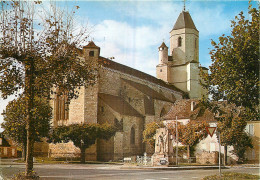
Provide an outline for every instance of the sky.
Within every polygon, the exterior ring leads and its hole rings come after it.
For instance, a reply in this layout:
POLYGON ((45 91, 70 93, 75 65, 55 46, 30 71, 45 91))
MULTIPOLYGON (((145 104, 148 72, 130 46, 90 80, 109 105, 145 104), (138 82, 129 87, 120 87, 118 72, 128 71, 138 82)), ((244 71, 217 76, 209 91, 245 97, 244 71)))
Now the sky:
MULTIPOLYGON (((113 57, 116 62, 126 65, 156 77, 156 66, 159 62, 158 55, 158 48, 163 41, 169 48, 169 33, 172 29, 179 15, 182 11, 184 7, 184 1, 162 0, 155 0, 151 1, 147 0, 140 1, 134 0, 121 0, 114 1, 110 0, 102 1, 58 1, 56 6, 72 8, 78 6, 75 15, 75 19, 76 23, 85 26, 89 26, 90 34, 89 40, 93 40, 97 46, 101 47, 101 56, 108 58, 113 57)), ((211 61, 209 53, 212 48, 211 44, 211 40, 217 41, 221 34, 230 35, 231 27, 231 20, 233 20, 242 10, 247 17, 248 1, 236 1, 206 0, 202 1, 194 0, 188 0, 185 4, 186 9, 190 14, 196 27, 199 31, 199 61, 202 66, 209 67, 211 61)), ((9 101, 15 97, 11 97, 6 100, 0 99, 0 113, 2 113, 9 101)), ((257 1, 251 2, 255 8, 257 5, 257 1)), ((3 120, 2 114, 0 115, 0 124, 3 120)))

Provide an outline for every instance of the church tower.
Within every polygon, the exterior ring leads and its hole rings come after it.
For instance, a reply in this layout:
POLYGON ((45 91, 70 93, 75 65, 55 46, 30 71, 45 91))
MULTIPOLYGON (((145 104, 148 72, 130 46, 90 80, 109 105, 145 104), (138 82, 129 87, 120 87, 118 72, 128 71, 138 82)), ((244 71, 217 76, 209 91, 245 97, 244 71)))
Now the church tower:
POLYGON ((194 24, 194 23, 188 11, 182 11, 179 16, 173 28, 170 33, 170 55, 172 55, 174 60, 174 65, 179 65, 194 61, 194 62, 198 62, 199 45, 198 41, 199 37, 199 32, 194 24))
MULTIPOLYGON (((159 63, 156 67, 157 78, 161 79, 175 86, 185 92, 187 92, 190 98, 195 99, 201 98, 206 92, 201 86, 199 81, 201 80, 199 73, 199 32, 196 27, 188 11, 184 10, 180 14, 170 33, 170 56, 165 57, 166 50, 161 48, 167 47, 164 43, 159 47, 159 63)), ((203 72, 207 72, 207 68, 203 68, 203 72)), ((167 51, 168 54, 168 47, 167 51)))
POLYGON ((164 41, 158 49, 159 53, 159 63, 156 68, 157 79, 158 78, 164 80, 166 82, 170 81, 169 80, 169 68, 168 63, 169 63, 168 61, 172 59, 168 58, 168 48, 165 44, 164 41))

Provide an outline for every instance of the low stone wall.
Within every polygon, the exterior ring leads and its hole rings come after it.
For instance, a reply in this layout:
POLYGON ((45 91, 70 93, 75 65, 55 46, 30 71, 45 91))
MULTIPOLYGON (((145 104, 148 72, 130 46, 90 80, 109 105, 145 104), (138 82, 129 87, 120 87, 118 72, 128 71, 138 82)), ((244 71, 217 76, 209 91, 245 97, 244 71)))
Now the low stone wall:
POLYGON ((203 152, 199 154, 196 154, 196 162, 200 164, 217 164, 218 162, 218 152, 203 152))
POLYGON ((52 144, 54 143, 49 144, 49 156, 55 158, 72 157, 80 157, 80 149, 74 146, 75 145, 71 142, 67 143, 62 143, 52 144))

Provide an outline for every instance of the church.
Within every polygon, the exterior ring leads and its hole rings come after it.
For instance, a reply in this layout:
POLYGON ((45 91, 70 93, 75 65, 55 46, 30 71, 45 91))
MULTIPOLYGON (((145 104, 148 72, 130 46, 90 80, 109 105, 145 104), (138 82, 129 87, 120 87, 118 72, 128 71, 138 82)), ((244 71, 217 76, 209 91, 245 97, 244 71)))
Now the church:
MULTIPOLYGON (((99 140, 96 143, 86 150, 86 160, 112 161, 121 160, 125 157, 141 155, 146 151, 150 156, 154 153, 152 148, 142 142, 143 138, 142 134, 147 124, 154 122, 160 122, 166 114, 170 111, 176 100, 187 99, 197 99, 202 97, 205 93, 199 83, 200 79, 199 72, 199 33, 189 13, 184 10, 180 14, 170 33, 170 47, 169 49, 163 41, 158 49, 159 53, 158 65, 155 67, 157 78, 145 73, 100 56, 101 49, 92 41, 81 50, 81 56, 87 61, 95 61, 100 64, 97 83, 91 87, 78 89, 80 93, 78 98, 71 100, 67 111, 65 101, 65 97, 55 97, 51 103, 54 115, 52 124, 55 126, 72 124, 73 123, 109 123, 120 127, 114 137, 107 141, 99 140)), ((78 156, 80 151, 71 143, 49 144, 49 155, 53 157, 78 156)), ((208 68, 202 68, 206 73, 208 68)))

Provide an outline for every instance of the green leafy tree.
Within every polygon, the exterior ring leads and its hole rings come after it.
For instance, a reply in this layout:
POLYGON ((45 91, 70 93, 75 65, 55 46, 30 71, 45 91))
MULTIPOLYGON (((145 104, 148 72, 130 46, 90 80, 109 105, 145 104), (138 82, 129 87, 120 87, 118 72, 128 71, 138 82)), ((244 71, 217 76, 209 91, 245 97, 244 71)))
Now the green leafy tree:
POLYGON ((222 144, 224 144, 226 149, 226 145, 234 146, 234 152, 239 158, 241 160, 245 151, 246 147, 252 147, 250 139, 244 131, 246 125, 246 121, 255 120, 259 120, 259 38, 259 28, 260 23, 259 18, 259 7, 254 9, 250 3, 248 10, 249 19, 246 19, 242 11, 237 17, 236 15, 235 20, 231 21, 231 35, 227 36, 223 35, 219 38, 219 42, 211 41, 214 48, 210 53, 211 54, 212 64, 209 68, 211 72, 210 74, 204 74, 201 70, 201 75, 205 83, 203 84, 205 88, 208 88, 208 92, 211 96, 213 101, 203 100, 206 107, 210 109, 215 114, 219 114, 221 108, 225 115, 220 118, 216 116, 221 134, 222 144), (227 104, 231 106, 236 105, 235 109, 240 109, 240 112, 235 117, 231 109, 223 109, 225 102, 222 100, 226 100, 227 104), (219 101, 223 103, 214 103, 219 101))
POLYGON ((245 152, 247 148, 252 148, 252 141, 251 139, 245 131, 245 128, 247 124, 247 120, 248 115, 246 111, 244 111, 243 107, 238 107, 237 108, 235 104, 229 104, 226 102, 214 102, 210 101, 207 99, 203 99, 200 101, 200 105, 202 109, 206 109, 206 108, 211 111, 214 115, 216 120, 217 120, 217 130, 220 134, 221 138, 221 145, 223 145, 225 150, 224 155, 225 155, 225 159, 224 160, 226 164, 227 160, 227 146, 233 146, 234 149, 233 152, 238 157, 240 162, 242 162, 244 157, 244 152, 245 152))
MULTIPOLYGON (((16 100, 10 101, 7 106, 3 113, 4 121, 2 124, 2 126, 4 130, 4 134, 6 135, 14 141, 20 144, 22 144, 23 148, 23 150, 24 156, 26 152, 27 139, 26 128, 26 111, 25 104, 26 102, 24 96, 23 98, 21 97, 16 100)), ((49 104, 49 103, 46 99, 35 97, 34 103, 33 114, 33 122, 36 123, 32 126, 34 127, 33 134, 35 141, 41 141, 41 138, 46 137, 48 137, 50 128, 50 121, 52 117, 52 109, 49 104)))
POLYGON ((78 88, 82 86, 86 87, 95 83, 96 77, 96 64, 80 57, 81 52, 80 47, 81 43, 87 40, 89 34, 86 28, 77 28, 77 33, 74 31, 73 16, 68 12, 58 9, 54 4, 50 4, 50 10, 38 9, 43 7, 40 1, 13 1, 1 1, 0 6, 0 91, 3 98, 7 97, 14 94, 18 95, 23 93, 25 98, 27 141, 27 151, 25 175, 29 177, 33 169, 33 150, 35 138, 34 133, 36 119, 33 114, 35 95, 45 97, 49 97, 50 93, 58 89, 60 94, 65 93, 69 99, 78 98, 78 88), (39 12, 44 12, 44 14, 36 14, 39 12))
POLYGON ((85 123, 83 124, 73 124, 66 126, 59 126, 53 129, 52 134, 50 138, 50 142, 56 143, 72 141, 76 147, 80 148, 81 154, 81 163, 85 163, 85 150, 96 142, 97 138, 107 140, 114 136, 116 129, 115 127, 106 123, 101 125, 99 124, 89 124, 85 123))
MULTIPOLYGON (((208 136, 206 129, 207 125, 208 126, 210 125, 205 121, 200 121, 192 120, 187 124, 185 125, 178 122, 177 126, 178 136, 178 142, 180 142, 184 145, 187 145, 188 156, 193 153, 195 147, 200 141, 208 136)), ((168 128, 170 132, 174 137, 176 139, 177 135, 176 130, 176 124, 174 123, 170 124, 168 124, 168 128)))
POLYGON ((237 160, 242 163, 244 156, 244 154, 247 148, 253 148, 251 139, 244 130, 247 124, 245 118, 242 117, 238 115, 238 113, 236 109, 232 109, 230 112, 223 115, 219 118, 218 117, 218 122, 217 126, 220 133, 221 139, 221 144, 226 147, 229 146, 233 146, 234 149, 233 152, 239 159, 237 160))
POLYGON ((246 19, 242 11, 237 17, 236 15, 235 20, 231 21, 231 35, 229 36, 222 35, 219 39, 218 43, 212 40, 213 48, 210 53, 212 61, 212 65, 209 67, 211 74, 206 74, 201 71, 202 77, 205 83, 205 87, 209 89, 209 93, 214 101, 225 100, 229 103, 234 104, 237 106, 243 106, 247 116, 248 120, 258 120, 259 118, 258 108, 259 102, 259 31, 260 27, 259 14, 259 8, 253 8, 250 4, 248 13, 250 19, 246 19))

